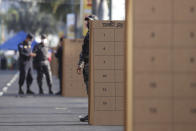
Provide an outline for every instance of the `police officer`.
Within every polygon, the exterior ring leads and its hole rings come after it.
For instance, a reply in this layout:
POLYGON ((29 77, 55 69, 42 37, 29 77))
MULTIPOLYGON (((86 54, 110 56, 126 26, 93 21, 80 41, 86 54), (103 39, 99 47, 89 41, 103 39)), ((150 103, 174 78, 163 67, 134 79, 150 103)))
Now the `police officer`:
MULTIPOLYGON (((82 74, 81 73, 83 67, 83 74, 84 82, 86 86, 86 90, 88 95, 89 79, 89 21, 92 20, 97 20, 97 16, 93 15, 90 15, 86 17, 85 18, 86 23, 87 21, 86 25, 88 29, 88 31, 84 39, 82 47, 82 50, 80 54, 80 58, 78 63, 78 67, 77 70, 78 74, 82 74)), ((86 116, 85 117, 80 119, 80 121, 85 122, 83 121, 88 121, 88 115, 86 116)))
POLYGON ((46 45, 47 41, 46 37, 48 37, 44 34, 42 34, 41 37, 41 42, 34 46, 33 51, 36 55, 36 57, 34 59, 34 64, 35 68, 37 71, 37 81, 39 88, 39 93, 40 95, 44 94, 42 87, 43 74, 44 75, 46 76, 47 83, 49 90, 49 94, 53 94, 52 87, 52 75, 50 65, 48 58, 48 47, 46 45))
POLYGON ((24 94, 23 89, 22 91, 22 87, 24 83, 25 79, 26 79, 27 88, 27 92, 25 93, 29 94, 33 94, 35 93, 30 90, 30 85, 31 85, 33 80, 32 73, 32 57, 33 57, 37 54, 32 53, 31 50, 31 41, 33 37, 31 34, 28 34, 26 38, 23 42, 18 44, 19 58, 19 69, 20 73, 19 78, 19 94, 24 94))
POLYGON ((58 62, 58 75, 60 82, 60 88, 59 92, 56 93, 56 95, 61 95, 62 93, 62 71, 63 73, 62 68, 62 63, 63 65, 62 60, 63 50, 64 36, 60 38, 60 44, 58 48, 56 53, 55 54, 56 58, 57 56, 58 62))

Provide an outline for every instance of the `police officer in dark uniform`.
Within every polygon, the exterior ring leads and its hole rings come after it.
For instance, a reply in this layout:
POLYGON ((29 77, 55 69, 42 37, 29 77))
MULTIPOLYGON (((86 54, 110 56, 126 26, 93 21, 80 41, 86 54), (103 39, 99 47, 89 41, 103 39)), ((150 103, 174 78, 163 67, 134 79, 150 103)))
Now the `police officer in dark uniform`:
POLYGON ((58 62, 58 75, 60 82, 60 88, 59 92, 56 93, 56 95, 61 95, 62 93, 62 71, 63 73, 62 67, 62 63, 63 65, 62 60, 63 50, 64 36, 60 38, 60 44, 58 48, 57 47, 57 52, 55 54, 56 58, 57 56, 58 62))
POLYGON ((28 34, 26 38, 23 42, 18 44, 19 58, 19 69, 20 73, 19 78, 19 94, 24 94, 23 89, 22 91, 22 87, 24 83, 25 79, 26 79, 27 88, 27 92, 25 93, 29 94, 33 94, 35 93, 30 90, 30 85, 31 85, 33 80, 32 73, 32 57, 33 57, 37 54, 32 53, 31 50, 31 41, 33 37, 31 34, 28 34))
MULTIPOLYGON (((79 59, 77 71, 79 75, 81 72, 83 67, 83 74, 84 82, 86 86, 86 90, 88 95, 89 79, 89 21, 92 20, 96 20, 98 19, 97 16, 93 15, 89 15, 88 17, 85 17, 85 21, 88 23, 86 23, 88 30, 88 31, 84 39, 82 47, 82 50, 80 54, 80 59, 79 59)), ((80 119, 80 121, 85 122, 83 121, 88 121, 88 115, 86 116, 85 117, 80 119)))
POLYGON ((49 94, 53 94, 52 87, 52 75, 50 65, 50 63, 48 59, 48 47, 46 45, 46 41, 47 41, 46 37, 48 37, 44 34, 42 34, 41 37, 41 42, 34 46, 33 51, 36 55, 36 57, 34 59, 34 67, 37 71, 37 81, 39 88, 39 93, 40 95, 44 94, 42 87, 43 74, 44 75, 45 75, 47 82, 47 83, 49 90, 49 94))

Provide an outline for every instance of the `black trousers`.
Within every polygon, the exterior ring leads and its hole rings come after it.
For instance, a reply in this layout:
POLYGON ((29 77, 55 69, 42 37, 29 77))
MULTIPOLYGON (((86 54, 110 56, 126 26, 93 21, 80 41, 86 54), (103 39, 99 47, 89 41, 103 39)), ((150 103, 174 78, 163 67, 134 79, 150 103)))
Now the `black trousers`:
POLYGON ((39 88, 42 88, 43 80, 43 75, 45 75, 48 87, 51 88, 52 86, 52 75, 50 66, 49 62, 44 62, 46 63, 40 63, 39 66, 37 66, 36 70, 37 68, 37 82, 39 86, 39 88))
POLYGON ((63 72, 62 67, 63 66, 59 65, 58 70, 58 76, 60 85, 59 89, 60 87, 60 92, 62 92, 62 76, 63 72))
POLYGON ((32 84, 33 80, 32 73, 32 63, 28 62, 29 63, 20 63, 19 72, 20 70, 19 78, 19 82, 18 83, 20 87, 23 86, 25 79, 26 81, 27 87, 28 87, 32 84))
POLYGON ((85 82, 86 88, 87 93, 88 95, 89 82, 89 64, 87 63, 85 63, 83 71, 84 84, 85 82))

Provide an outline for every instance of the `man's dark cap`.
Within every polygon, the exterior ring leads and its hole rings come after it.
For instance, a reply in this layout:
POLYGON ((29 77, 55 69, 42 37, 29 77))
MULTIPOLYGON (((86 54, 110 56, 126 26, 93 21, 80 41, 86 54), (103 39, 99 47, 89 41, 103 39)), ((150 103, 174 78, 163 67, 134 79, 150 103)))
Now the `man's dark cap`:
POLYGON ((44 39, 48 36, 46 34, 42 34, 41 37, 41 39, 44 39))
POLYGON ((26 37, 27 38, 28 38, 32 39, 33 37, 34 36, 30 33, 28 33, 26 37))
POLYGON ((90 15, 86 17, 85 18, 84 20, 86 21, 91 20, 98 20, 98 17, 95 15, 90 15))

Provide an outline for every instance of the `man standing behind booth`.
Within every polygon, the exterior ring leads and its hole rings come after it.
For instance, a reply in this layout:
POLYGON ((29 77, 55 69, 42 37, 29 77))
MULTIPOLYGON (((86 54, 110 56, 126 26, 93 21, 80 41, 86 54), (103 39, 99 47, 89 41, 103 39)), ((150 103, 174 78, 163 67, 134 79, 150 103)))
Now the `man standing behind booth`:
POLYGON ((19 83, 19 92, 17 92, 21 95, 25 94, 24 93, 22 89, 22 87, 24 83, 25 79, 26 79, 27 88, 27 92, 25 93, 29 94, 33 94, 35 93, 31 91, 30 88, 31 85, 33 80, 32 73, 32 57, 36 56, 36 54, 31 52, 31 43, 33 36, 30 34, 29 33, 26 37, 26 38, 23 42, 18 44, 19 58, 19 72, 20 70, 19 80, 18 85, 19 83))
POLYGON ((57 49, 57 53, 56 51, 55 56, 57 58, 58 62, 58 76, 60 83, 59 89, 60 87, 59 92, 56 93, 56 95, 62 95, 62 75, 63 71, 62 67, 63 61, 62 57, 63 53, 63 46, 64 40, 64 36, 62 36, 61 38, 60 36, 60 41, 59 45, 57 49))
MULTIPOLYGON (((88 95, 89 81, 89 25, 90 20, 97 20, 97 16, 93 15, 90 15, 86 17, 85 18, 86 23, 87 21, 86 25, 88 29, 88 31, 84 39, 82 47, 82 50, 80 54, 80 58, 78 63, 78 67, 77 70, 78 74, 82 74, 81 73, 83 67, 83 74, 84 82, 86 86, 86 90, 88 95)), ((88 115, 84 117, 79 120, 83 122, 88 121, 88 115)))
POLYGON ((49 90, 49 94, 53 94, 52 87, 52 75, 50 65, 50 63, 48 59, 48 47, 46 46, 47 36, 44 34, 42 34, 41 37, 41 42, 34 46, 33 51, 36 55, 36 57, 34 59, 34 66, 37 71, 37 81, 39 88, 39 93, 40 95, 44 94, 42 86, 43 84, 43 75, 47 76, 46 77, 47 83, 49 90))

